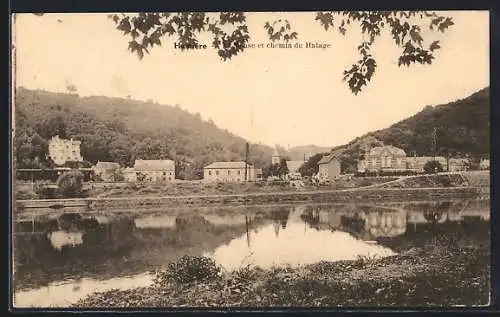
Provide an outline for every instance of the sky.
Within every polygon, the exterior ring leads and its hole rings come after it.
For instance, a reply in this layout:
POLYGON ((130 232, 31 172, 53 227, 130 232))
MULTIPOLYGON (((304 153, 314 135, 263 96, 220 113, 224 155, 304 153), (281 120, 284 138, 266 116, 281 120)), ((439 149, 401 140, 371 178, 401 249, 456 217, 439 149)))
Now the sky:
MULTIPOLYGON (((487 11, 450 11, 439 13, 453 17, 455 24, 445 33, 432 32, 425 27, 423 32, 425 44, 438 39, 442 48, 436 51, 433 65, 416 65, 409 68, 397 66, 400 50, 386 32, 375 43, 372 52, 378 63, 376 72, 368 86, 356 96, 351 93, 346 83, 342 81, 342 73, 359 59, 357 48, 363 38, 359 29, 353 25, 343 37, 335 30, 325 31, 316 20, 314 12, 288 13, 247 13, 247 19, 252 43, 269 43, 263 23, 281 18, 287 18, 300 37, 294 43, 314 42, 331 45, 325 49, 251 48, 224 63, 213 49, 182 52, 174 48, 175 38, 166 38, 141 61, 136 55, 127 50, 129 39, 120 32, 106 14, 48 14, 41 16, 30 14, 18 14, 13 25, 13 39, 15 46, 15 85, 33 89, 64 92, 68 84, 75 85, 80 96, 99 95, 157 101, 162 104, 177 105, 192 113, 198 113, 206 120, 210 119, 218 126, 250 140, 273 146, 277 144, 287 147, 312 144, 330 147, 344 144, 368 132, 385 128, 422 110, 425 106, 445 103, 465 97, 489 85, 489 15, 487 11)), ((201 35, 200 42, 210 45, 211 39, 201 35)))

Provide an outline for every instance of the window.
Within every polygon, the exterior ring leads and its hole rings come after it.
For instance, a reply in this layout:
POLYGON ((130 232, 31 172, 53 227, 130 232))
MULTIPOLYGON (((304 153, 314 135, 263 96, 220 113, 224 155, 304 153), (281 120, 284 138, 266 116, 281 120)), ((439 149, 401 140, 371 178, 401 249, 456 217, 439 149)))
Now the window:
POLYGON ((240 175, 241 173, 240 169, 239 171, 238 169, 237 174, 240 175))
POLYGON ((227 174, 230 175, 230 170, 229 171, 228 169, 227 174))
POLYGON ((208 171, 208 175, 212 176, 210 175, 212 175, 211 171, 208 171))
POLYGON ((216 171, 216 175, 219 175, 219 171, 216 171))
POLYGON ((164 170, 163 175, 164 176, 166 176, 166 172, 164 170))

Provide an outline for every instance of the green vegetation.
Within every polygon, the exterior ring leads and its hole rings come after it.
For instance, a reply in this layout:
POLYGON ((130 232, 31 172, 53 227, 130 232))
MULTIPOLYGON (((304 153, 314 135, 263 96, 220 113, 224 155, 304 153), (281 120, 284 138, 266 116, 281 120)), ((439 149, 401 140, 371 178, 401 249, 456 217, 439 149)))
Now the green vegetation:
POLYGON ((465 157, 472 157, 473 165, 477 167, 479 163, 478 157, 487 156, 490 152, 489 140, 490 104, 490 95, 489 87, 481 90, 466 98, 441 105, 433 106, 428 106, 420 112, 385 129, 369 133, 355 139, 347 144, 333 148, 332 152, 340 156, 342 171, 346 172, 355 168, 358 161, 373 147, 385 144, 395 146, 404 150, 408 156, 434 156, 433 129, 437 127, 437 152, 438 156, 465 157))
POLYGON ((60 195, 64 198, 77 198, 82 196, 83 188, 83 180, 84 176, 80 171, 76 170, 71 170, 60 175, 57 181, 58 191, 60 195))
MULTIPOLYGON (((322 262, 295 268, 283 266, 266 269, 247 266, 231 272, 216 268, 211 260, 202 261, 197 257, 192 263, 198 263, 197 271, 221 272, 221 274, 211 274, 210 280, 202 277, 194 281, 177 281, 158 277, 151 287, 121 291, 117 290, 90 295, 73 306, 82 308, 89 307, 109 308, 128 307, 281 307, 389 306, 424 307, 459 305, 485 305, 489 303, 490 280, 490 260, 489 245, 474 244, 470 247, 464 247, 460 242, 460 237, 441 235, 423 248, 413 248, 396 256, 381 259, 365 257, 352 261, 322 262)), ((187 266, 178 262, 170 267, 170 273, 162 272, 158 276, 184 275, 187 266)))
MULTIPOLYGON (((243 160, 245 156, 245 140, 215 126, 211 120, 205 121, 197 114, 192 114, 180 108, 149 102, 103 97, 79 97, 74 94, 63 94, 19 88, 16 93, 15 123, 16 133, 14 141, 15 164, 19 168, 47 168, 53 166, 53 162, 46 158, 48 147, 47 141, 55 134, 65 137, 72 137, 82 141, 82 154, 89 162, 106 161, 114 161, 130 167, 135 159, 175 159, 177 179, 201 179, 203 166, 214 161, 230 161, 243 160)), ((340 157, 342 173, 353 173, 357 168, 357 163, 372 147, 389 144, 402 148, 409 155, 430 156, 434 155, 432 131, 437 126, 437 155, 464 156, 474 156, 471 168, 479 164, 477 157, 489 153, 489 88, 485 88, 465 99, 433 107, 428 107, 416 115, 397 123, 386 129, 369 133, 331 151, 340 157)), ((249 161, 269 175, 274 167, 269 166, 273 148, 259 144, 251 144, 249 161)), ((302 159, 304 153, 318 148, 307 146, 287 150, 277 147, 281 154, 296 159, 302 159)), ((317 172, 316 162, 322 154, 316 154, 299 171, 304 175, 312 175, 317 172)), ((88 162, 82 162, 80 166, 89 166, 88 162)), ((75 164, 70 162, 67 166, 73 168, 75 164)))
POLYGON ((163 284, 171 282, 179 284, 186 284, 194 282, 212 281, 218 278, 221 273, 221 269, 212 258, 200 256, 189 256, 185 255, 176 262, 169 263, 167 270, 160 273, 155 277, 155 283, 159 284, 163 284))
POLYGON ((442 172, 444 171, 444 169, 440 162, 433 160, 431 160, 426 163, 423 168, 424 172, 428 174, 442 172))
MULTIPOLYGON (((48 152, 48 140, 56 134, 63 138, 74 138, 82 141, 81 151, 84 158, 95 164, 98 160, 119 162, 122 166, 132 166, 135 159, 174 159, 176 163, 176 177, 182 179, 201 179, 203 166, 214 161, 234 161, 243 160, 245 156, 245 140, 217 127, 211 120, 205 121, 197 114, 192 114, 176 106, 161 105, 156 103, 105 97, 78 97, 78 95, 36 91, 19 88, 16 92, 15 122, 16 134, 14 142, 15 163, 18 168, 44 168, 54 166, 45 159, 48 152)), ((272 148, 258 144, 250 144, 250 161, 258 167, 263 167, 271 161, 272 148)))
POLYGON ((399 122, 386 129, 372 133, 373 136, 387 144, 391 144, 404 150, 409 154, 415 153, 420 156, 433 156, 433 141, 432 130, 437 127, 437 149, 438 155, 464 156, 469 155, 487 155, 490 151, 489 143, 490 101, 490 92, 488 87, 466 98, 437 106, 428 106, 414 116, 399 122))
MULTIPOLYGON (((350 29, 357 28, 363 35, 363 41, 358 45, 359 60, 343 72, 343 79, 354 94, 358 94, 370 81, 378 66, 371 48, 384 29, 389 31, 394 42, 401 50, 398 60, 398 66, 408 66, 416 64, 432 64, 434 57, 434 51, 440 48, 439 41, 424 41, 422 30, 427 29, 437 32, 444 32, 454 24, 451 17, 441 16, 435 12, 425 11, 329 11, 325 12, 317 12, 314 20, 327 31, 337 31, 343 35, 350 29)), ((193 12, 173 13, 159 12, 157 13, 115 14, 110 16, 116 24, 117 29, 129 38, 128 49, 142 59, 144 55, 157 46, 161 46, 163 38, 174 37, 181 50, 199 49, 198 36, 204 32, 213 39, 211 45, 223 61, 231 60, 235 56, 244 52, 247 45, 251 45, 251 35, 246 22, 247 12, 227 12, 215 13, 193 12), (228 31, 227 25, 233 25, 232 31, 228 31)), ((277 15, 275 21, 267 21, 263 26, 270 40, 283 43, 298 39, 300 34, 293 29, 293 22, 277 15)))
POLYGON ((265 179, 272 176, 281 178, 288 174, 289 170, 285 158, 284 158, 280 160, 280 163, 274 164, 270 164, 264 167, 262 171, 263 177, 265 179))
POLYGON ((312 176, 318 173, 319 172, 319 168, 318 163, 324 155, 328 154, 326 153, 317 153, 311 157, 300 167, 298 171, 300 172, 302 176, 312 176))

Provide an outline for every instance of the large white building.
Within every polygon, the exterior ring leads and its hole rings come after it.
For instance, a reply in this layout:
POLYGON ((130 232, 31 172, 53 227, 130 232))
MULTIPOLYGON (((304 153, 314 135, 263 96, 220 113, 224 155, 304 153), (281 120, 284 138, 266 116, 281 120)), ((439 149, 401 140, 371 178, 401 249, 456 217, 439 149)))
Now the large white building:
POLYGON ((204 181, 211 182, 241 182, 245 181, 245 167, 247 170, 247 181, 256 181, 260 170, 254 168, 252 164, 245 164, 245 162, 216 162, 204 167, 204 181))
POLYGON ((62 139, 57 135, 52 137, 48 142, 49 152, 49 157, 53 160, 56 165, 62 165, 68 162, 79 162, 84 161, 80 151, 81 141, 73 140, 62 139))

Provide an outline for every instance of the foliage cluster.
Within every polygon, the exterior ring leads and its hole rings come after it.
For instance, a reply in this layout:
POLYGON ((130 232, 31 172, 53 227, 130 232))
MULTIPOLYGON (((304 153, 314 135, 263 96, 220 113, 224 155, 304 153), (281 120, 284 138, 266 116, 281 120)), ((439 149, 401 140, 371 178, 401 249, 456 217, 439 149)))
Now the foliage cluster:
POLYGON ((220 277, 221 269, 214 260, 208 257, 200 256, 191 256, 185 255, 176 262, 169 263, 167 270, 164 271, 157 274, 154 281, 156 285, 161 286, 172 282, 176 284, 186 284, 196 282, 211 281, 220 277))

